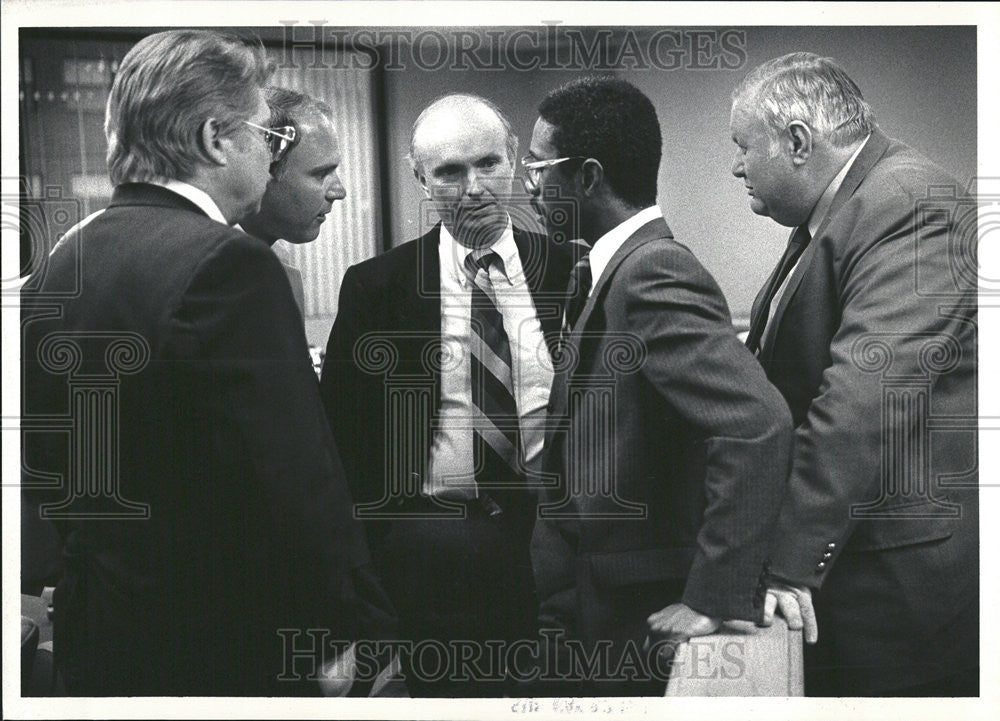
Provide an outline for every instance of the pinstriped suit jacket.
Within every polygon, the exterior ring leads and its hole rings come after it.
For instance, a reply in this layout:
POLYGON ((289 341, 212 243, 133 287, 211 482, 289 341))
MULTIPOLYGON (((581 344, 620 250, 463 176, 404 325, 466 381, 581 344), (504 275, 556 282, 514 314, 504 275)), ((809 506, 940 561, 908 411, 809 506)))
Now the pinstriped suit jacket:
POLYGON ((790 420, 787 406, 733 331, 726 303, 717 285, 686 247, 676 242, 662 218, 642 226, 614 255, 593 290, 569 338, 551 393, 545 469, 558 484, 543 495, 532 544, 532 558, 541 605, 542 627, 560 628, 586 642, 643 643, 647 615, 679 600, 708 615, 751 620, 761 618, 761 574, 776 508, 784 489, 790 446, 790 420))

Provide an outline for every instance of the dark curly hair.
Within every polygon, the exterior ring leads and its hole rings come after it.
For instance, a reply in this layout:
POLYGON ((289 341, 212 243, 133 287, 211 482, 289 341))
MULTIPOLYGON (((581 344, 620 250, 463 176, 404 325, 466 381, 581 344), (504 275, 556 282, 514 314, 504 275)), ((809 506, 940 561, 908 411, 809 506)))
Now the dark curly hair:
POLYGON ((553 141, 561 156, 587 156, 600 161, 611 189, 626 203, 635 208, 647 207, 656 203, 657 177, 661 154, 661 136, 659 123, 652 103, 640 90, 628 82, 612 77, 595 76, 574 80, 551 92, 539 106, 539 116, 555 127, 553 141))

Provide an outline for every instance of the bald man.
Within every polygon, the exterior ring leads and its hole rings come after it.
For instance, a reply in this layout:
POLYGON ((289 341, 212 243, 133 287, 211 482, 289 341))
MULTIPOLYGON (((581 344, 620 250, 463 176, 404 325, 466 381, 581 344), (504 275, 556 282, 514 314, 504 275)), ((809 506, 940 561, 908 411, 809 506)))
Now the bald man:
POLYGON ((544 420, 552 376, 551 356, 562 316, 562 301, 572 260, 567 248, 513 226, 508 209, 518 142, 507 121, 493 103, 475 96, 456 94, 437 99, 420 114, 412 129, 410 155, 413 172, 439 221, 423 236, 349 269, 343 278, 338 315, 330 336, 321 382, 324 401, 386 589, 400 614, 402 635, 414 644, 403 674, 414 696, 498 696, 508 691, 501 649, 520 639, 533 639, 536 606, 528 549, 535 512, 532 477, 540 462, 544 420))

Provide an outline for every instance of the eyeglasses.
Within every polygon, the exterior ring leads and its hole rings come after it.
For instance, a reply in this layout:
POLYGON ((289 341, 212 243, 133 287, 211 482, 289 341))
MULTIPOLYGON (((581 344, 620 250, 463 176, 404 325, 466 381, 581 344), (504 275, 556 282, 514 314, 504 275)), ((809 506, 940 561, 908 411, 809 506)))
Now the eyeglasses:
POLYGON ((540 176, 541 170, 572 160, 586 160, 590 158, 583 156, 570 156, 552 159, 539 160, 535 160, 530 156, 526 156, 521 159, 521 162, 526 174, 526 178, 530 187, 536 187, 540 176))
POLYGON ((262 132, 266 143, 270 150, 272 163, 277 162, 287 151, 294 143, 296 139, 296 129, 292 126, 281 126, 270 128, 258 125, 243 119, 243 123, 262 132))

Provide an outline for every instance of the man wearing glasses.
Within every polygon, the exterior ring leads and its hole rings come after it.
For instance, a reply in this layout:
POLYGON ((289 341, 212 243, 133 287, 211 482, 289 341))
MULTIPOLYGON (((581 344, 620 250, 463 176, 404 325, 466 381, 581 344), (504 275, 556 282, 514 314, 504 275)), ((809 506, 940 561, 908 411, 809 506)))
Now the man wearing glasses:
POLYGON ((276 154, 271 166, 271 178, 258 211, 241 221, 241 227, 247 232, 269 243, 284 267, 300 310, 304 314, 304 292, 301 274, 291 261, 286 250, 274 242, 280 239, 293 244, 308 243, 316 239, 334 203, 344 198, 346 193, 337 171, 341 161, 341 151, 332 120, 332 111, 325 103, 293 90, 272 87, 267 90, 267 102, 272 111, 273 130, 276 134, 276 154))
POLYGON ((769 536, 788 470, 791 422, 786 404, 736 337, 721 289, 690 252, 674 240, 656 201, 661 142, 659 122, 651 101, 631 84, 611 78, 585 78, 553 91, 540 106, 526 166, 550 233, 561 232, 566 215, 551 199, 575 200, 589 254, 575 266, 562 331, 567 361, 555 375, 550 401, 543 469, 559 481, 543 493, 531 548, 545 637, 556 642, 543 670, 578 669, 569 686, 534 691, 545 695, 663 695, 669 664, 658 654, 670 643, 715 631, 723 619, 763 620, 763 574, 769 536), (596 662, 586 671, 565 654, 574 648, 596 662))
POLYGON ((288 130, 271 128, 263 90, 271 70, 261 48, 210 31, 178 30, 149 35, 125 55, 107 104, 108 166, 115 190, 110 206, 60 244, 21 296, 24 319, 24 415, 68 418, 69 433, 25 433, 23 484, 54 520, 64 544, 64 573, 54 596, 54 652, 70 695, 278 695, 318 693, 317 673, 336 651, 323 643, 357 639, 359 608, 352 571, 369 561, 362 530, 352 518, 350 498, 320 402, 296 306, 280 264, 265 243, 230 226, 257 210, 288 130))
POLYGON ((528 549, 535 508, 532 482, 540 461, 544 419, 552 375, 551 357, 558 330, 570 259, 567 244, 558 245, 518 227, 518 220, 535 214, 510 202, 517 144, 508 122, 493 104, 473 95, 448 95, 427 106, 413 125, 410 154, 414 175, 428 199, 425 208, 441 219, 421 237, 347 270, 322 372, 321 393, 367 528, 377 567, 400 616, 401 634, 415 650, 404 669, 410 694, 422 696, 496 696, 506 692, 504 655, 515 641, 534 638, 535 602, 528 549), (386 389, 391 382, 405 399, 396 424, 391 406, 401 397, 386 389), (394 368, 378 370, 377 358, 383 354, 394 360, 394 368))

